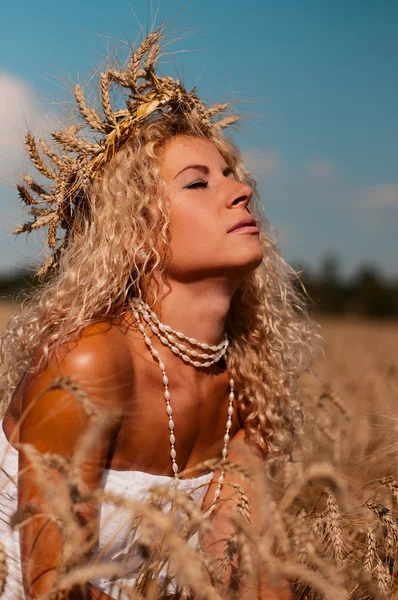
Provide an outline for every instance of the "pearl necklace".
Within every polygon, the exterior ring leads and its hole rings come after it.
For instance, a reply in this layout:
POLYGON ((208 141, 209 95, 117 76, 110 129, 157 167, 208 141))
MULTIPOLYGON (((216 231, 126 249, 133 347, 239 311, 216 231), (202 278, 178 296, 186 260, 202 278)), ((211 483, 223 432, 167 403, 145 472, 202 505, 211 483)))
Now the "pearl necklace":
MULTIPOLYGON (((159 353, 153 346, 151 338, 146 333, 145 324, 141 322, 140 315, 163 344, 167 346, 186 363, 198 368, 208 367, 217 362, 226 354, 229 343, 226 334, 223 341, 217 346, 201 343, 194 338, 190 338, 181 332, 173 330, 170 326, 164 325, 146 303, 136 300, 132 305, 134 318, 152 356, 157 363, 162 373, 162 380, 164 387, 164 395, 166 403, 166 410, 169 421, 169 428, 170 454, 174 476, 178 479, 178 465, 176 461, 176 452, 175 445, 176 441, 174 429, 173 412, 170 400, 169 381, 166 373, 165 364, 161 359, 159 353), (184 345, 177 342, 176 338, 184 340, 193 346, 205 350, 212 350, 211 355, 207 352, 202 353, 197 350, 190 350, 184 345), (189 354, 196 359, 192 361, 189 354)), ((230 439, 230 430, 232 425, 233 405, 235 399, 234 388, 234 380, 230 376, 229 381, 230 391, 229 395, 228 414, 226 425, 226 432, 224 436, 224 445, 222 451, 222 462, 226 460, 228 453, 228 443, 230 439)), ((220 495, 225 475, 225 471, 221 468, 213 503, 206 514, 210 514, 215 508, 215 503, 220 495)))
POLYGON ((181 357, 183 361, 197 368, 204 367, 208 367, 217 362, 226 354, 229 343, 226 334, 223 341, 218 346, 214 346, 199 342, 194 338, 189 338, 182 333, 173 329, 169 326, 163 324, 146 303, 139 304, 139 311, 143 316, 144 320, 148 323, 153 333, 159 338, 163 345, 168 346, 174 354, 181 357), (212 353, 202 353, 196 350, 189 349, 186 345, 179 343, 176 338, 185 340, 193 346, 198 347, 198 346, 207 351, 210 349, 212 353), (201 364, 200 360, 204 361, 201 364))

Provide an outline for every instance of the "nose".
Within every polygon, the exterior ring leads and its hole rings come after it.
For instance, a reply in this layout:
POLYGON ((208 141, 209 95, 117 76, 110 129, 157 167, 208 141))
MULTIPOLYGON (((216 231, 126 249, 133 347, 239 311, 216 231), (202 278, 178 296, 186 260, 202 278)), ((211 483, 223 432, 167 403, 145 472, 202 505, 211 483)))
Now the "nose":
POLYGON ((231 194, 230 199, 230 207, 238 206, 242 206, 247 207, 253 195, 253 188, 247 183, 235 181, 235 187, 231 194))

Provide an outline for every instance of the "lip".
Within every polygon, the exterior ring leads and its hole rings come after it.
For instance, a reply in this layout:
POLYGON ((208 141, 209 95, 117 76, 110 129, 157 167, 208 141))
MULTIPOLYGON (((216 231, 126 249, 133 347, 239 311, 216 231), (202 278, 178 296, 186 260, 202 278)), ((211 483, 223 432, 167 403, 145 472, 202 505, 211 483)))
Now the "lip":
POLYGON ((241 219, 232 226, 227 232, 228 233, 236 232, 237 233, 259 233, 256 222, 254 218, 248 216, 241 219))

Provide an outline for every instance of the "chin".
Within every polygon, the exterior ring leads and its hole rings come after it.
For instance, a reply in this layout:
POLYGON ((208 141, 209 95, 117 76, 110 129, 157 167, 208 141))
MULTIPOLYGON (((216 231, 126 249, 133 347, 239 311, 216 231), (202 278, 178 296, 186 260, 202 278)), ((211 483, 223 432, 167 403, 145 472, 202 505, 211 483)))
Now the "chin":
POLYGON ((263 255, 256 257, 257 258, 250 261, 251 262, 246 263, 245 267, 249 273, 255 270, 262 264, 263 260, 263 255))
POLYGON ((262 264, 263 258, 262 253, 257 253, 256 255, 252 255, 249 259, 249 257, 242 258, 242 260, 238 262, 235 259, 234 264, 230 265, 230 272, 239 278, 243 279, 254 271, 262 264))
POLYGON ((235 261, 234 261, 237 267, 246 268, 250 270, 253 270, 260 266, 263 260, 263 253, 261 247, 255 250, 257 251, 245 252, 239 257, 234 257, 235 261))

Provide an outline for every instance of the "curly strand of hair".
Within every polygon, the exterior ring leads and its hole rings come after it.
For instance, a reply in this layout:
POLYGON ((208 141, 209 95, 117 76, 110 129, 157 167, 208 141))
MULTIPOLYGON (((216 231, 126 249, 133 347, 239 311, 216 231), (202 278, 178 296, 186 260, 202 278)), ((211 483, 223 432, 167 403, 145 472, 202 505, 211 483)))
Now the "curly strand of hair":
MULTIPOLYGON (((231 342, 227 365, 229 371, 236 381, 239 409, 248 435, 264 454, 283 457, 289 454, 294 434, 301 426, 298 378, 311 361, 315 350, 315 327, 307 312, 305 303, 295 287, 295 273, 283 260, 273 239, 252 179, 236 147, 219 132, 209 129, 191 115, 169 118, 153 115, 105 166, 103 172, 95 177, 85 202, 77 205, 67 244, 60 253, 58 272, 35 292, 11 321, 2 339, 2 349, 8 373, 8 389, 10 393, 29 364, 36 348, 42 346, 44 350, 78 336, 84 328, 96 321, 118 317, 127 312, 130 298, 144 293, 155 272, 163 280, 169 258, 169 242, 168 233, 170 210, 159 174, 160 153, 165 144, 176 135, 202 136, 213 142, 238 179, 249 183, 255 188, 250 210, 262 227, 263 264, 242 283, 233 298, 226 326, 231 342), (149 256, 145 261, 140 260, 139 253, 144 247, 149 256)), ((63 142, 74 139, 75 133, 71 131, 63 142)))

